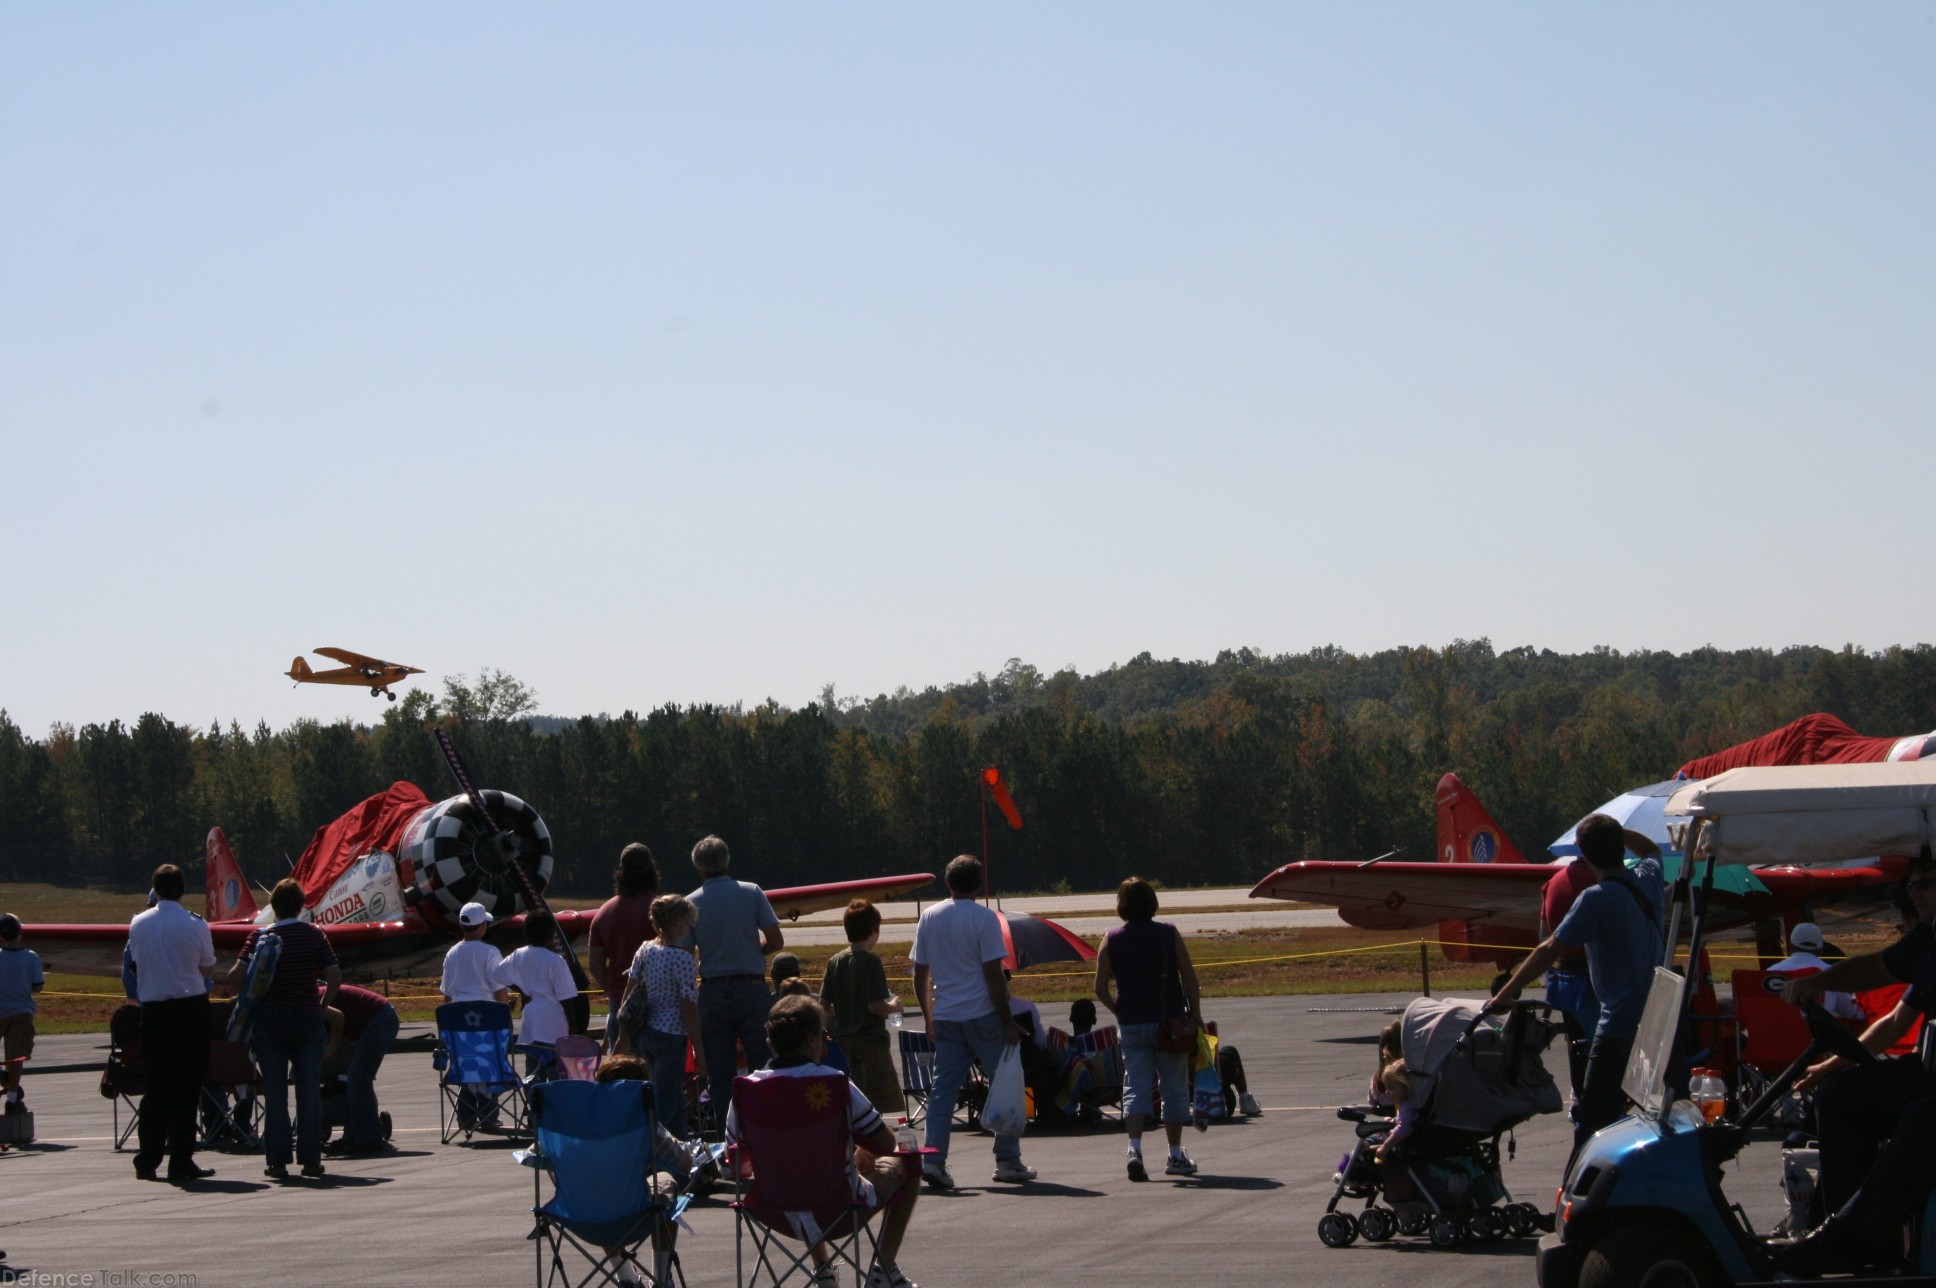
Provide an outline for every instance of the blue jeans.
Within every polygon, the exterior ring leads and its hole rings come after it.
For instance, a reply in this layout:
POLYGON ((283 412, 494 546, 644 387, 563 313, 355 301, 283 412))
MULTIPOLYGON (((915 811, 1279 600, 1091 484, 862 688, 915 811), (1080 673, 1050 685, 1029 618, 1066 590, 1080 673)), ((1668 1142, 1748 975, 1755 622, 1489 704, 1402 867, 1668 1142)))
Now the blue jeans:
POLYGON ((378 1070, 399 1030, 399 1019, 393 1007, 385 1005, 368 1023, 352 1046, 347 1073, 347 1103, 344 1139, 351 1147, 372 1147, 380 1144, 383 1138, 374 1083, 378 1070))
MULTIPOLYGON (((946 1161, 954 1106, 968 1078, 971 1063, 977 1059, 992 1074, 1006 1048, 1004 1020, 993 1012, 969 1021, 936 1020, 932 1036, 935 1048, 934 1079, 926 1116, 926 1146, 936 1151, 935 1160, 944 1165, 946 1161)), ((1020 1137, 996 1135, 993 1154, 998 1162, 1021 1160, 1020 1137)))
POLYGON ((1155 1106, 1157 1089, 1160 1084, 1163 1120, 1165 1125, 1189 1122, 1192 1115, 1193 1095, 1189 1069, 1190 1057, 1188 1053, 1159 1051, 1156 1046, 1158 1023, 1119 1025, 1119 1044, 1124 1064, 1125 1091, 1124 1116, 1149 1115, 1155 1106))
POLYGON ((764 1028, 774 999, 764 977, 736 977, 701 981, 700 990, 701 1043, 708 1068, 714 1129, 723 1132, 737 1066, 736 1046, 744 1046, 749 1071, 764 1066, 770 1058, 764 1028))
POLYGON ((674 1138, 685 1138, 686 1078, 688 1039, 684 1034, 667 1034, 648 1027, 640 1035, 643 1054, 648 1064, 654 1095, 654 1105, 659 1124, 674 1138))
POLYGON ((320 1010, 295 1007, 267 999, 258 1005, 251 1045, 263 1079, 265 1106, 265 1163, 287 1165, 291 1157, 291 1133, 287 1093, 292 1077, 296 1090, 296 1160, 303 1165, 320 1164, 322 1127, 321 1072, 326 1033, 320 1010))

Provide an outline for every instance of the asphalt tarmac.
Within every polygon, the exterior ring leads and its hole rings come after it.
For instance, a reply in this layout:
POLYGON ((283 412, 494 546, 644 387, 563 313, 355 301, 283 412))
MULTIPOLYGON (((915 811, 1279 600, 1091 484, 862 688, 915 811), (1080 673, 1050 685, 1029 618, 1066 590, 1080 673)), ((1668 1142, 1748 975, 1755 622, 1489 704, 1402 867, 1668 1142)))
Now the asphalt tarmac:
MULTIPOLYGON (((1025 1186, 991 1184, 990 1138, 957 1130, 949 1161, 961 1191, 923 1194, 900 1263, 920 1285, 1278 1285, 1529 1285, 1534 1283, 1531 1239, 1440 1252, 1413 1238, 1327 1250, 1314 1233, 1338 1162, 1353 1138, 1334 1107, 1360 1100, 1371 1067, 1374 1033, 1409 995, 1216 999, 1210 1016, 1241 1053, 1263 1116, 1184 1133, 1202 1172, 1192 1179, 1127 1180, 1120 1125, 1030 1134, 1022 1149, 1040 1179, 1025 1186)), ((215 1178, 185 1188, 136 1180, 129 1153, 112 1151, 110 1104, 97 1093, 104 1035, 43 1036, 24 1085, 37 1118, 37 1145, 0 1156, 0 1244, 19 1283, 77 1288, 207 1288, 214 1285, 414 1285, 470 1288, 532 1279, 531 1172, 514 1165, 508 1142, 440 1146, 427 1027, 408 1025, 379 1075, 379 1098, 397 1123, 395 1155, 330 1162, 324 1180, 277 1185, 264 1179, 259 1155, 204 1153, 198 1161, 217 1169, 215 1178)), ((701 1288, 734 1283, 734 1222, 722 1196, 695 1204, 679 1246, 688 1284, 701 1288)), ((1515 1197, 1548 1206, 1571 1139, 1563 1114, 1524 1124, 1504 1176, 1515 1197)), ((1778 1164, 1762 1160, 1750 1195, 1773 1189, 1778 1164)), ((1050 1023, 1066 1022, 1066 1005, 1045 1007, 1050 1023)), ((1145 1144, 1158 1165, 1160 1132, 1145 1144)), ((1758 1219, 1773 1200, 1748 1203, 1758 1219)))

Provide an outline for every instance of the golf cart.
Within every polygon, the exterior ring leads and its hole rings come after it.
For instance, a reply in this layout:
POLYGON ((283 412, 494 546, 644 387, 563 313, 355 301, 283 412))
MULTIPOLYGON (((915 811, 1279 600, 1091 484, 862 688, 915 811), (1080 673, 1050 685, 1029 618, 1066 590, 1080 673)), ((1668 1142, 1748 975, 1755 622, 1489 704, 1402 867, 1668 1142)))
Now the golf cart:
MULTIPOLYGON (((1622 1086, 1635 1104, 1632 1115, 1599 1131, 1582 1148, 1564 1178, 1556 1205, 1556 1231, 1541 1240, 1537 1263, 1539 1288, 1741 1288, 1794 1280, 1777 1275, 1765 1242, 1723 1190, 1724 1167, 1808 1065, 1830 1053, 1861 1061, 1874 1059, 1848 1029, 1813 1005, 1804 1008, 1812 1043, 1734 1122, 1708 1121, 1689 1099, 1674 1056, 1689 1015, 1690 983, 1665 964, 1657 968, 1622 1086)), ((1698 959, 1716 864, 1821 863, 1885 853, 1915 853, 1936 835, 1936 761, 1901 763, 1736 769, 1676 791, 1666 811, 1685 862, 1672 890, 1666 947, 1670 962, 1683 911, 1692 908, 1690 961, 1698 959)), ((1823 1280, 1837 1284, 1936 1284, 1936 1195, 1913 1224, 1909 1261, 1917 1273, 1871 1278, 1823 1280)))

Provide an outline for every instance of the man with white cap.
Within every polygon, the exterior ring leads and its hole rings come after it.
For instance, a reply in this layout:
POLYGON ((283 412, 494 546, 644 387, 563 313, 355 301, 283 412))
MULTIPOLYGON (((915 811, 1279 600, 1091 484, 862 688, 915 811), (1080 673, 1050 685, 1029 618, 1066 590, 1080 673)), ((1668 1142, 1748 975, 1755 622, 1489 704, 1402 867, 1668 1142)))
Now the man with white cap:
POLYGON ((478 902, 464 904, 457 917, 464 937, 448 951, 444 959, 440 989, 445 1002, 509 1001, 509 990, 492 982, 492 971, 503 961, 500 952, 484 940, 493 922, 491 914, 478 902))
MULTIPOLYGON (((1774 972, 1822 971, 1830 965, 1820 955, 1825 943, 1824 934, 1815 922, 1799 922, 1789 933, 1790 955, 1769 969, 1774 972)), ((1850 992, 1828 992, 1821 995, 1820 1004, 1829 1014, 1841 1018, 1860 1018, 1861 1012, 1850 992)))

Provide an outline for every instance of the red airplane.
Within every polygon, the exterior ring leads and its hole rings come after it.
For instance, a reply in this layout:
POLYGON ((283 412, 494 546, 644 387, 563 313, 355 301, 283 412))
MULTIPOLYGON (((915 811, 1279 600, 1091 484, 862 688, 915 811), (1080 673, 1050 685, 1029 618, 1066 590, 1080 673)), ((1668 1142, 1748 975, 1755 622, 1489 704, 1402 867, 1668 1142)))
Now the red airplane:
MULTIPOLYGON (((1441 778, 1435 797, 1437 862, 1297 862, 1278 868, 1254 886, 1250 897, 1298 900, 1336 907, 1346 924, 1373 930, 1433 930, 1452 961, 1511 964, 1537 943, 1541 890, 1570 848, 1571 831, 1554 845, 1563 858, 1528 862, 1491 815, 1454 773, 1441 778)), ((1883 856, 1873 861, 1841 868, 1768 867, 1745 870, 1737 889, 1716 888, 1711 909, 1715 929, 1754 923, 1759 951, 1772 960, 1783 955, 1778 943, 1785 928, 1805 918, 1805 907, 1858 896, 1899 879, 1907 865, 1904 856, 1883 856)), ((1936 734, 1894 738, 1861 736, 1833 716, 1816 713, 1757 739, 1687 763, 1672 780, 1634 790, 1608 805, 1659 798, 1686 779, 1708 777, 1734 766, 1915 760, 1936 753, 1936 734)), ((1628 827, 1636 827, 1626 814, 1608 809, 1628 827)))
MULTIPOLYGON (((522 945, 522 914, 530 904, 520 874, 541 900, 554 868, 550 834, 536 811, 516 796, 486 789, 433 802, 413 784, 399 781, 318 830, 291 875, 303 886, 311 918, 330 940, 348 977, 435 974, 448 947, 460 937, 455 915, 465 902, 482 902, 496 919, 489 937, 506 949, 522 945), (479 803, 493 816, 489 824, 478 821, 479 803)), ((257 904, 219 826, 207 835, 207 917, 218 956, 233 956, 258 922, 257 904)), ((128 927, 124 924, 37 925, 26 929, 47 970, 118 977, 128 927)), ((769 902, 782 920, 845 906, 855 897, 881 900, 929 885, 931 874, 913 874, 768 890, 769 902)), ((590 928, 590 912, 555 910, 560 932, 568 942, 582 939, 590 928)))

